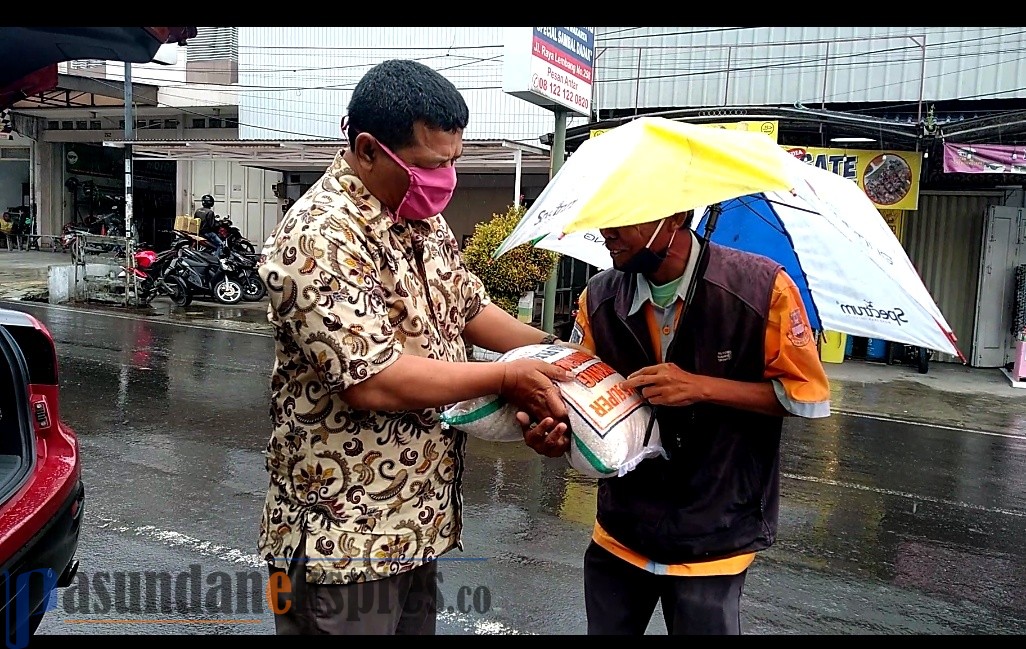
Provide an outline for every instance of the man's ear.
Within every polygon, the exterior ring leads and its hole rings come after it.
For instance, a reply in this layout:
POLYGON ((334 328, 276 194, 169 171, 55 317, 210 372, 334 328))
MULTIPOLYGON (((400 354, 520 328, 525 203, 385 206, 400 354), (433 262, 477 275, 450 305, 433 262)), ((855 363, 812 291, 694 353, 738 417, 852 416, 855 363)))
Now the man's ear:
POLYGON ((353 144, 353 151, 358 162, 366 168, 372 167, 376 159, 378 151, 373 137, 367 133, 359 133, 356 138, 353 144))
POLYGON ((694 210, 688 210, 690 211, 676 213, 669 218, 669 225, 671 225, 673 230, 680 229, 685 223, 689 224, 693 214, 694 210))

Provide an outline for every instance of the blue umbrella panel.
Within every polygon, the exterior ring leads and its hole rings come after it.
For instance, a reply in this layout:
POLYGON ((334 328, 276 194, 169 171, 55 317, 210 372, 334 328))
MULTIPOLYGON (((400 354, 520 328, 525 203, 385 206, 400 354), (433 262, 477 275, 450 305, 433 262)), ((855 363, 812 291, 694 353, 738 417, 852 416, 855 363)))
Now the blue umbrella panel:
MULTIPOLYGON (((711 241, 724 246, 764 256, 780 263, 799 289, 813 330, 822 331, 817 309, 808 286, 808 282, 794 249, 791 238, 776 212, 775 203, 762 194, 752 194, 721 202, 721 214, 712 223, 711 241)), ((710 210, 706 209, 696 228, 696 233, 709 238, 708 231, 710 210)), ((789 205, 788 209, 798 209, 789 205)))

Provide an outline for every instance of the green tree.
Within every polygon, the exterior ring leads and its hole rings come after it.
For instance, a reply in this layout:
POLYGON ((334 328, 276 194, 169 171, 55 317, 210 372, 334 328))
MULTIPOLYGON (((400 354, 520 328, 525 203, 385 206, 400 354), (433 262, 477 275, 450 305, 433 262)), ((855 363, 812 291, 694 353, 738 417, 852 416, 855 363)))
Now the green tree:
POLYGON ((493 303, 512 315, 517 316, 518 300, 527 292, 535 289, 539 283, 548 279, 558 260, 556 253, 525 244, 511 250, 498 259, 492 259, 493 253, 510 234, 526 212, 526 207, 510 205, 504 214, 493 214, 490 220, 476 225, 474 232, 463 252, 463 258, 468 268, 481 279, 493 303))

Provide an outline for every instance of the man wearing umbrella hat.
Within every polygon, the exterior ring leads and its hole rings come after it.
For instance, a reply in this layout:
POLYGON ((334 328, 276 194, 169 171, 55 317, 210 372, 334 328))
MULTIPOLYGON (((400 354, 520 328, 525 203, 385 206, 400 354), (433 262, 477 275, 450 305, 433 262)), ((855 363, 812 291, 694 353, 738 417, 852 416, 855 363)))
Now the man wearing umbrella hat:
MULTIPOLYGON (((583 563, 589 634, 644 634, 657 604, 661 603, 669 634, 741 634, 740 600, 747 571, 757 553, 776 541, 779 503, 779 446, 784 416, 821 417, 829 416, 829 385, 798 288, 779 264, 760 256, 709 243, 690 230, 690 211, 639 225, 600 230, 614 267, 594 276, 581 296, 572 342, 589 349, 625 377, 655 408, 667 457, 646 460, 625 476, 599 480, 596 526, 583 563)), ((526 414, 520 416, 527 442, 543 438, 555 428, 549 421, 532 427, 526 414)))

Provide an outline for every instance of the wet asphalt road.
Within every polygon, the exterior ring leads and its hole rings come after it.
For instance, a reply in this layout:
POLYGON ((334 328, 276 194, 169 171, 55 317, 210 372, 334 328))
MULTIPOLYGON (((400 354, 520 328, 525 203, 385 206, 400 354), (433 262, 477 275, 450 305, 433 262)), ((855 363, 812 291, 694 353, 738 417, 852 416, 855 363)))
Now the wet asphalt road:
MULTIPOLYGON (((80 550, 81 572, 95 584, 108 571, 111 585, 128 572, 165 571, 178 580, 196 566, 202 579, 232 579, 219 597, 216 583, 196 582, 196 591, 224 611, 119 611, 108 590, 64 591, 38 632, 77 634, 273 634, 273 621, 261 591, 235 606, 239 578, 264 579, 254 545, 266 482, 262 453, 269 430, 267 411, 272 342, 268 336, 167 324, 37 305, 5 303, 38 316, 56 337, 62 379, 62 415, 79 432, 87 494, 80 550)), ((1026 499, 1026 435, 1020 430, 997 433, 948 430, 837 415, 823 422, 786 422, 780 540, 750 568, 742 606, 745 634, 1026 634, 1026 499)), ((471 443, 466 474, 466 550, 440 562, 445 610, 439 618, 439 634, 510 633, 577 634, 586 631, 580 564, 594 515, 594 487, 573 478, 562 460, 548 460, 519 445, 471 443)), ((150 599, 173 605, 174 597, 151 584, 150 599)), ((658 611, 648 633, 666 633, 658 611)))

